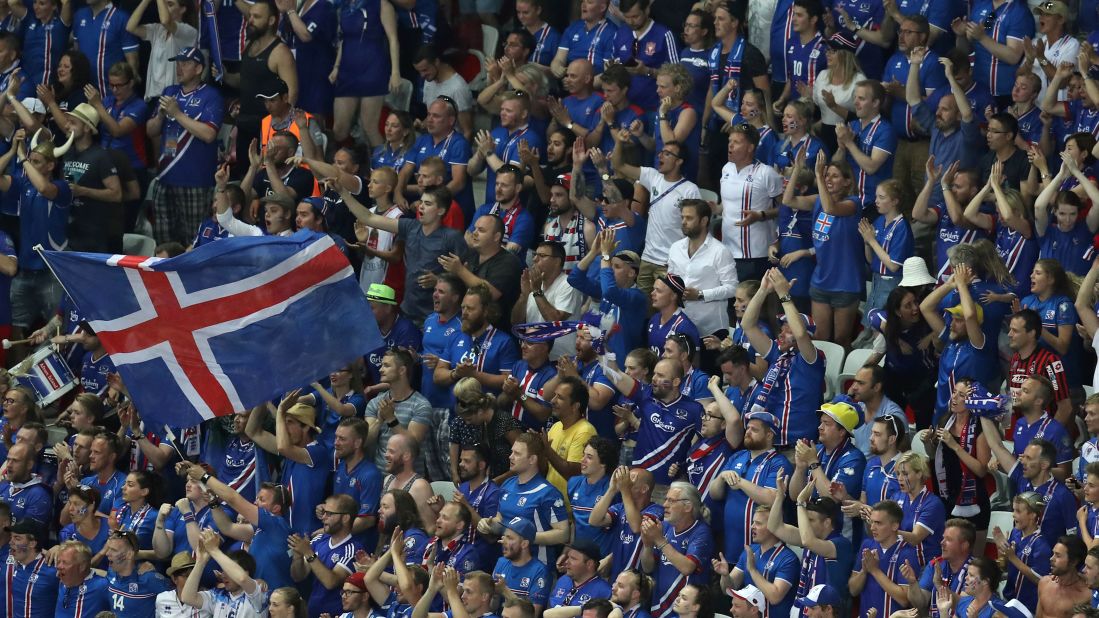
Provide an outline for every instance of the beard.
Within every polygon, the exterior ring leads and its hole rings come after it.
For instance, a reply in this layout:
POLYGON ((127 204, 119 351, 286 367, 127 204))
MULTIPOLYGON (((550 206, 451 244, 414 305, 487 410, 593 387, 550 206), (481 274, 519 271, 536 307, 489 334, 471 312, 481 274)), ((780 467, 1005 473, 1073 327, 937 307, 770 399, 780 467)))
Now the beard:
POLYGON ((757 438, 756 436, 745 433, 743 440, 744 447, 749 450, 755 451, 756 450, 762 450, 767 447, 766 442, 764 438, 757 438))

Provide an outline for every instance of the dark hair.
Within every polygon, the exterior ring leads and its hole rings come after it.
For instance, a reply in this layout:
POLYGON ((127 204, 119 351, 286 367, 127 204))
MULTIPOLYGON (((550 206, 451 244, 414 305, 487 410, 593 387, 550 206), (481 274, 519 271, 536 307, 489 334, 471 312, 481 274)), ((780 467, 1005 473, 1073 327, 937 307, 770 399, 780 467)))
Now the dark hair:
POLYGON ((22 49, 22 43, 18 36, 11 32, 7 31, 0 31, 0 43, 4 43, 7 49, 16 51, 17 55, 21 55, 22 49))
POLYGON ((554 258, 560 260, 563 264, 566 258, 566 252, 563 244, 559 241, 543 240, 536 244, 536 248, 547 247, 554 258))
POLYGON ((972 546, 976 540, 976 530, 974 524, 967 519, 955 517, 947 520, 945 523, 945 528, 955 528, 959 530, 962 536, 962 540, 972 546))
POLYGON ((259 489, 272 491, 273 497, 273 504, 281 507, 284 512, 290 505, 289 496, 283 485, 270 482, 262 482, 259 489))
POLYGON ((1053 385, 1049 378, 1041 374, 1035 373, 1026 378, 1030 380, 1033 380, 1039 384, 1041 391, 1038 396, 1044 402, 1043 408, 1053 403, 1055 390, 1053 385))
MULTIPOLYGON (((730 136, 734 134, 743 134, 745 137, 753 147, 758 147, 760 140, 760 135, 758 130, 750 124, 744 123, 733 125, 730 131, 730 136)), ((759 93, 760 91, 753 89, 751 89, 746 92, 754 92, 759 93)), ((760 100, 763 101, 762 95, 760 93, 760 100)))
POLYGON ((720 354, 717 359, 716 365, 719 369, 724 363, 730 363, 736 366, 740 366, 747 367, 751 365, 752 359, 747 350, 740 345, 734 345, 720 354))
POLYGON ((72 68, 72 74, 71 87, 67 88, 58 79, 56 69, 54 72, 51 87, 57 99, 67 99, 72 93, 78 93, 82 95, 84 86, 90 83, 91 75, 91 66, 88 57, 77 49, 68 49, 61 54, 60 58, 68 57, 72 68))
POLYGON ((353 417, 343 418, 338 424, 338 427, 346 427, 351 429, 363 442, 363 447, 365 448, 369 433, 369 426, 363 418, 353 417))
POLYGON ((467 289, 466 284, 458 276, 448 272, 438 274, 437 280, 446 283, 451 288, 452 292, 460 298, 464 296, 467 289))
POLYGON ((412 64, 417 64, 424 61, 435 62, 439 60, 441 56, 435 45, 431 44, 426 44, 418 47, 417 52, 413 55, 412 64))
POLYGON ((104 430, 96 432, 96 433, 93 439, 103 440, 111 451, 117 456, 121 451, 121 445, 117 436, 115 433, 104 430))
POLYGON ((88 504, 90 509, 95 510, 98 506, 101 499, 101 495, 97 488, 86 485, 79 485, 68 492, 70 497, 76 497, 88 504))
POLYGON ((610 83, 624 89, 629 87, 631 82, 631 76, 623 65, 617 63, 606 68, 600 77, 601 83, 605 84, 610 83))
POLYGON ((526 28, 520 27, 508 33, 508 36, 514 35, 519 37, 521 47, 528 50, 533 50, 537 44, 533 36, 526 28))
POLYGON ((626 358, 633 357, 642 365, 649 380, 651 380, 658 358, 656 354, 648 347, 640 347, 630 351, 626 358))
POLYGON ((1009 113, 1005 112, 1000 112, 989 117, 987 121, 998 121, 1002 126, 1004 131, 1011 134, 1013 140, 1016 136, 1017 137, 1019 129, 1017 119, 1009 113))
POLYGON ((243 549, 238 549, 226 553, 228 557, 246 571, 249 577, 254 577, 257 566, 255 559, 249 552, 243 549))
MULTIPOLYGON (((994 592, 996 591, 1002 578, 1002 572, 998 564, 986 555, 972 557, 971 566, 977 567, 981 575, 981 579, 986 580, 989 584, 990 589, 994 592)), ((1082 560, 1084 553, 1083 542, 1077 538, 1081 548, 1080 557, 1082 560)))
MULTIPOLYGON (((594 611, 596 618, 607 618, 613 609, 611 602, 606 598, 593 598, 583 603, 581 608, 581 612, 594 611)), ((631 1, 639 2, 644 0, 622 0, 623 5, 631 1)))
POLYGON ((810 18, 814 17, 819 18, 823 15, 824 10, 820 0, 794 0, 794 6, 803 8, 808 14, 810 18))
POLYGON ((589 439, 587 446, 591 447, 595 450, 600 462, 604 467, 606 472, 609 473, 618 467, 620 456, 620 443, 616 440, 612 440, 602 436, 597 435, 589 439))
POLYGON ((582 414, 587 410, 589 402, 589 394, 586 383, 577 376, 567 376, 559 378, 557 385, 566 384, 570 386, 570 396, 573 402, 579 404, 579 408, 582 414))
POLYGON ((517 184, 521 185, 523 181, 524 175, 523 171, 517 166, 511 163, 507 163, 496 170, 496 176, 498 177, 503 174, 509 174, 513 176, 517 184))
POLYGON ((644 11, 649 9, 652 0, 620 0, 619 10, 624 13, 630 10, 636 6, 637 7, 644 11))
MULTIPOLYGON (((48 438, 48 432, 45 425, 43 423, 35 421, 28 421, 23 425, 21 429, 25 429, 34 432, 36 442, 41 445, 45 445, 48 438)), ((32 457, 37 457, 37 453, 31 452, 32 457)))
MULTIPOLYGON (((917 304, 921 301, 920 295, 915 288, 901 287, 897 286, 888 296, 884 307, 886 320, 883 330, 883 334, 889 347, 895 349, 899 346, 900 338, 905 329, 901 323, 900 310, 906 296, 912 294, 917 304)), ((927 326, 922 314, 918 318, 917 325, 927 326)))
MULTIPOLYGON (((534 618, 535 614, 535 608, 529 599, 516 597, 504 601, 503 607, 506 608, 518 607, 522 618, 534 618)), ((540 0, 521 0, 523 1, 533 3, 540 3, 540 0)))
POLYGON ((1037 312, 1032 309, 1027 308, 1019 311, 1012 315, 1010 319, 1013 320, 1018 319, 1022 321, 1022 325, 1024 332, 1035 333, 1036 336, 1040 336, 1042 325, 1041 319, 1037 312))
MULTIPOLYGON (((395 511, 396 525, 406 532, 412 528, 423 529, 423 524, 419 514, 418 508, 415 500, 408 491, 397 488, 393 488, 385 492, 391 495, 394 501, 395 511)), ((383 536, 378 540, 382 544, 388 542, 388 539, 383 536)))
POLYGON ((714 603, 713 597, 709 586, 691 584, 696 590, 696 602, 699 607, 698 618, 714 618, 715 614, 714 603))
POLYGON ((1077 566, 1082 563, 1087 553, 1088 548, 1080 537, 1076 535, 1063 535, 1057 539, 1057 543, 1065 546, 1068 559, 1072 564, 1077 566))
POLYGON ((706 200, 690 198, 681 200, 679 209, 692 208, 700 219, 704 218, 710 220, 712 219, 712 208, 706 200))
POLYGON ((385 352, 384 356, 390 356, 399 365, 404 366, 411 380, 416 363, 412 355, 408 350, 401 348, 390 348, 385 352))
POLYGON ((1075 295, 1072 289, 1072 285, 1064 267, 1059 260, 1051 258, 1041 258, 1035 263, 1034 268, 1041 267, 1044 272, 1052 279, 1052 293, 1055 295, 1074 297, 1075 295))
POLYGON ((873 99, 880 103, 884 104, 886 94, 883 85, 879 80, 866 79, 857 83, 855 87, 862 87, 870 89, 873 95, 873 99))
POLYGON ((146 503, 152 505, 159 505, 159 488, 158 477, 146 470, 142 469, 132 470, 128 473, 135 476, 135 479, 141 488, 149 491, 145 499, 146 503))
POLYGON ((1066 143, 1070 140, 1074 140, 1077 144, 1078 148, 1086 154, 1085 161, 1085 165, 1093 163, 1095 159, 1092 152, 1097 142, 1095 136, 1088 132, 1079 132, 1071 135, 1066 138, 1066 143))
POLYGON ((699 9, 692 9, 688 15, 700 18, 700 29, 705 30, 706 33, 703 39, 704 48, 712 47, 714 39, 714 21, 712 13, 699 9))
POLYGON ((886 428, 888 435, 897 436, 896 446, 897 450, 902 453, 908 450, 909 444, 909 439, 907 429, 907 421, 904 416, 897 414, 887 414, 873 419, 872 423, 882 423, 886 428))
POLYGON ((487 464, 491 463, 492 454, 487 444, 483 442, 479 442, 471 445, 462 445, 460 451, 472 451, 479 460, 487 464))
POLYGON ((437 207, 445 214, 451 206, 453 195, 451 191, 444 185, 441 184, 425 188, 423 192, 424 195, 430 195, 435 199, 437 207))
POLYGON ((638 583, 637 585, 639 593, 641 606, 646 607, 650 604, 653 585, 653 581, 652 577, 637 568, 631 568, 624 571, 636 577, 638 583))

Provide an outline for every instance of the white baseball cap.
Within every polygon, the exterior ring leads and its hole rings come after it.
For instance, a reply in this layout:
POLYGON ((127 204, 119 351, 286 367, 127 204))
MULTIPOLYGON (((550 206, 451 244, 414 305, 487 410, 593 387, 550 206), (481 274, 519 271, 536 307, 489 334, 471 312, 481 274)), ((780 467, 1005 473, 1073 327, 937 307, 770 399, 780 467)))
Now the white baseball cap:
POLYGON ((756 587, 752 585, 747 585, 739 590, 732 591, 733 596, 743 599, 759 610, 761 614, 766 610, 766 600, 764 594, 756 587))

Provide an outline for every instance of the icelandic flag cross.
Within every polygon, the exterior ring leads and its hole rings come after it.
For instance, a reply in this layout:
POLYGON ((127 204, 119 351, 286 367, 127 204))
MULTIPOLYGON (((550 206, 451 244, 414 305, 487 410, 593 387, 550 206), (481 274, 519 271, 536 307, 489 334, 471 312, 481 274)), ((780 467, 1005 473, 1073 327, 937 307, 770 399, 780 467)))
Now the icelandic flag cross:
POLYGON ((207 419, 246 410, 323 376, 384 345, 374 317, 346 258, 329 236, 303 231, 289 237, 227 238, 171 259, 69 252, 41 251, 43 257, 98 336, 118 370, 144 420, 177 427, 195 425, 207 419))

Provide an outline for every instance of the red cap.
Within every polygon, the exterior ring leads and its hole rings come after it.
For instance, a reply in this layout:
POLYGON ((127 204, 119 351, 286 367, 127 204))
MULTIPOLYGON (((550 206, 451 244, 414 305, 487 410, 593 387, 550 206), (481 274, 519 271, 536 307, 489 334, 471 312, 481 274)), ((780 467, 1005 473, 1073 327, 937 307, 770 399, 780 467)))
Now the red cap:
POLYGON ((360 572, 355 572, 347 577, 345 580, 345 584, 350 584, 363 591, 367 590, 364 577, 364 573, 360 572))

